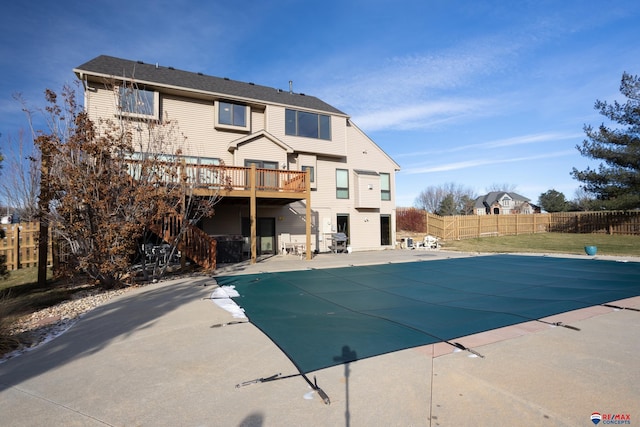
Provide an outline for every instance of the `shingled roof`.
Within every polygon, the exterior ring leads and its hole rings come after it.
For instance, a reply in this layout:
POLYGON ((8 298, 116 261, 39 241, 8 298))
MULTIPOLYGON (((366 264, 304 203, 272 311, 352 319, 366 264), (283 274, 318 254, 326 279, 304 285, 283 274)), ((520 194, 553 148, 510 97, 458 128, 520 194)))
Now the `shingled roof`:
POLYGON ((528 202, 531 200, 514 192, 499 191, 495 191, 479 197, 475 201, 475 208, 489 207, 498 201, 505 194, 509 196, 512 200, 517 201, 524 202, 528 202))
POLYGON ((123 78, 135 80, 136 82, 151 85, 181 88, 194 91, 210 93, 213 95, 234 97, 266 103, 283 105, 347 116, 345 113, 315 97, 274 88, 218 77, 180 70, 170 67, 101 55, 77 67, 74 71, 81 79, 83 74, 107 78, 123 78))

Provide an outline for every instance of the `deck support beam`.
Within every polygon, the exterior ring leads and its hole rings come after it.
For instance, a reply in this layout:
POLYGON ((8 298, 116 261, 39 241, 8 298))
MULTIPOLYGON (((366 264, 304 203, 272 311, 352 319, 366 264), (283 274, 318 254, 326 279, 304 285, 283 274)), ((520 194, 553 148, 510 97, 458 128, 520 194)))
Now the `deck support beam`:
POLYGON ((312 260, 311 247, 311 224, 312 220, 311 211, 311 201, 310 178, 310 170, 307 169, 306 174, 305 181, 306 183, 305 187, 306 197, 306 215, 305 213, 306 221, 306 246, 305 244, 306 252, 306 260, 312 260))
POLYGON ((251 245, 251 259, 250 263, 254 265, 257 261, 257 211, 256 188, 256 169, 255 164, 252 163, 250 173, 250 221, 251 235, 250 239, 251 245))

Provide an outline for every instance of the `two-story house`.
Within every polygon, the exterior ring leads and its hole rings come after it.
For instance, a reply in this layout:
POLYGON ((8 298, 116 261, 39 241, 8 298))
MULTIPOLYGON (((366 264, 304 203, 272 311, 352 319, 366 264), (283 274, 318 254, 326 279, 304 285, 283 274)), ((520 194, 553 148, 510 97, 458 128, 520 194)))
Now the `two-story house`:
POLYGON ((475 200, 474 209, 474 214, 479 215, 504 214, 531 214, 536 212, 536 207, 530 203, 530 199, 513 192, 495 191, 479 197, 475 200))
POLYGON ((180 149, 193 167, 214 169, 222 166, 232 179, 231 188, 224 190, 214 216, 205 220, 200 227, 211 236, 242 235, 250 245, 251 260, 262 254, 277 253, 287 242, 303 245, 308 259, 312 253, 330 251, 333 233, 342 232, 348 236, 348 246, 354 251, 392 248, 395 241, 395 173, 400 166, 357 127, 347 114, 315 97, 286 90, 180 70, 164 66, 106 56, 99 56, 77 67, 74 72, 83 85, 85 109, 91 118, 148 119, 160 122, 167 116, 176 122, 189 143, 180 149), (145 107, 130 112, 130 92, 117 89, 118 85, 135 88, 135 99, 145 107), (115 104, 114 93, 121 98, 115 104))

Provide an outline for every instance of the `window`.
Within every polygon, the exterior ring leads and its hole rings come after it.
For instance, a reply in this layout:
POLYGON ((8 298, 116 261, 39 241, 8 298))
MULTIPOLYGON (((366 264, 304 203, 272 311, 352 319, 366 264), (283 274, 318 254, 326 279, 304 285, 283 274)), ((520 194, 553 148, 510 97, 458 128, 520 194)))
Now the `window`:
POLYGON ((511 203, 510 203, 512 199, 507 196, 505 196, 502 200, 502 206, 506 206, 504 207, 510 206, 511 203))
MULTIPOLYGON (((278 162, 246 159, 244 160, 245 167, 250 168, 253 164, 258 169, 265 169, 274 170, 274 172, 266 171, 258 171, 256 179, 256 185, 261 188, 277 189, 278 175, 277 171, 278 169, 278 162)), ((247 171, 246 182, 249 183, 249 171, 247 171)))
POLYGON ((246 107, 242 105, 235 104, 224 102, 219 102, 219 109, 218 122, 221 124, 235 126, 246 127, 246 107))
POLYGON ((387 201, 391 200, 390 174, 388 173, 380 173, 380 180, 381 196, 381 200, 383 200, 387 201))
POLYGON ((221 171, 211 166, 218 166, 221 164, 220 159, 215 158, 188 156, 175 156, 180 162, 184 161, 184 165, 186 169, 186 173, 191 183, 200 186, 208 186, 219 185, 222 180, 220 175, 221 171))
POLYGON ((244 130, 249 131, 249 126, 248 120, 249 114, 249 110, 248 106, 224 101, 219 101, 215 103, 216 109, 216 126, 226 128, 244 130))
POLYGON ((140 87, 133 87, 121 86, 119 90, 119 101, 120 111, 126 115, 142 117, 158 117, 158 93, 151 90, 147 90, 144 86, 140 87))
POLYGON ((308 170, 310 174, 310 181, 311 183, 315 182, 314 169, 314 167, 312 166, 303 166, 302 165, 301 170, 305 172, 308 170))
POLYGON ((349 199, 349 183, 348 170, 342 169, 336 169, 336 198, 341 199, 349 199))
POLYGON ((304 137, 328 140, 331 139, 330 116, 300 111, 287 109, 285 110, 285 132, 287 135, 304 137))

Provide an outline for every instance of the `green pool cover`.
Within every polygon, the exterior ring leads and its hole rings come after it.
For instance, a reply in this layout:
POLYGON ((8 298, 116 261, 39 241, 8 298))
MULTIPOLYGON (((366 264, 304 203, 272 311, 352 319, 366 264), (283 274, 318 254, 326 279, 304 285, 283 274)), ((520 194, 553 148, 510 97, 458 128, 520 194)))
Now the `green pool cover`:
POLYGON ((640 264, 597 260, 523 256, 497 255, 489 256, 329 269, 309 269, 300 271, 217 277, 218 286, 234 286, 239 295, 233 299, 245 312, 250 321, 265 333, 291 360, 302 374, 336 365, 403 349, 450 340, 472 334, 582 308, 640 295, 640 264))

